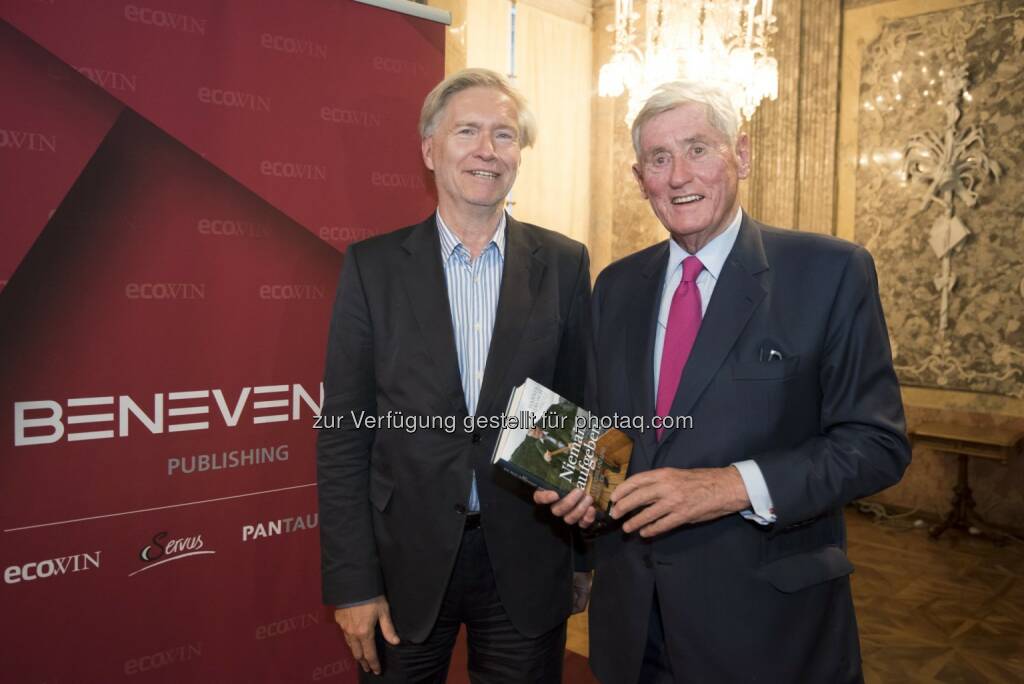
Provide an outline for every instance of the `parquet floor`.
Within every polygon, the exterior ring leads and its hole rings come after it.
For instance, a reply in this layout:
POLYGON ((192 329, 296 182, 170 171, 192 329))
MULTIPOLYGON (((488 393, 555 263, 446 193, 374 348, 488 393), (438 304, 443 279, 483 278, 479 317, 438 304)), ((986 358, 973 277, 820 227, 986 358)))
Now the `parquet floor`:
POLYGON ((872 523, 870 518, 848 509, 849 555, 856 568, 852 583, 860 630, 865 677, 868 684, 896 682, 1024 683, 1024 543, 1012 541, 1002 547, 957 531, 947 531, 938 541, 929 541, 925 528, 897 529, 872 523))
MULTIPOLYGON (((871 518, 851 508, 846 511, 850 556, 856 568, 852 581, 860 631, 866 684, 902 684, 933 683, 954 684, 995 683, 1018 684, 1024 682, 1024 543, 1012 541, 1001 547, 956 531, 947 531, 938 541, 930 541, 924 528, 875 524, 871 518)), ((595 681, 584 662, 587 652, 586 614, 571 619, 567 644, 565 680, 566 684, 589 684, 595 681)), ((466 682, 464 646, 461 642, 450 671, 449 682, 466 682)))

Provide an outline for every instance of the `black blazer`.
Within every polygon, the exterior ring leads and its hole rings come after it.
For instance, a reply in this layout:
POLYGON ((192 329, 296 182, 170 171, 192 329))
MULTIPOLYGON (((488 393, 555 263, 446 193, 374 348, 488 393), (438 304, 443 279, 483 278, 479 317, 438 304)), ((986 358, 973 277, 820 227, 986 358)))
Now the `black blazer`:
MULTIPOLYGON (((572 548, 569 528, 531 501, 532 489, 493 467, 490 460, 499 430, 492 428, 462 430, 467 413, 460 377, 437 228, 434 216, 422 223, 352 245, 344 263, 331 322, 326 362, 324 416, 342 416, 343 427, 320 431, 317 453, 324 602, 337 606, 386 593, 398 634, 403 640, 422 641, 433 627, 460 542, 473 470, 476 474, 485 538, 504 607, 516 628, 529 637, 539 635, 565 620, 571 608, 572 548), (455 416, 458 428, 452 434, 443 429, 414 431, 356 429, 349 418, 350 411, 384 415, 393 410, 409 416, 455 416)), ((477 418, 502 414, 514 386, 530 377, 578 403, 583 394, 590 298, 589 260, 585 247, 565 236, 509 218, 498 310, 478 404, 477 418)))
MULTIPOLYGON (((910 458, 899 387, 895 375, 871 257, 863 248, 834 238, 761 226, 744 214, 737 241, 722 270, 679 385, 671 414, 692 416, 693 428, 668 431, 659 445, 652 430, 637 434, 631 473, 659 467, 721 467, 746 458, 755 460, 764 474, 778 521, 765 528, 734 514, 706 523, 684 526, 649 541, 617 531, 597 538, 595 581, 590 615, 591 665, 603 683, 636 683, 655 589, 661 607, 669 653, 679 682, 850 682, 861 678, 859 645, 849 584, 842 505, 898 482, 910 458), (783 357, 767 360, 772 349, 783 357)), ((655 400, 652 371, 655 326, 668 254, 667 240, 611 265, 598 278, 593 296, 595 375, 588 387, 588 402, 602 413, 653 417, 655 400)))

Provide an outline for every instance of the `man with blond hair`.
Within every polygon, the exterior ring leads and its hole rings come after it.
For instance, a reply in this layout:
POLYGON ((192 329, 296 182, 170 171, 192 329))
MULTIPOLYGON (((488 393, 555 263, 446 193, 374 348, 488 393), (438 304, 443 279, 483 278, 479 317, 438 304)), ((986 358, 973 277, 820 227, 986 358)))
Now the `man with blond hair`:
POLYGON ((466 69, 444 80, 426 97, 420 120, 422 161, 433 173, 438 195, 438 210, 421 223, 352 245, 344 262, 331 322, 326 363, 324 414, 340 418, 340 427, 319 433, 318 462, 323 593, 361 669, 392 682, 444 682, 460 624, 467 629, 470 679, 475 682, 560 682, 567 615, 584 607, 590 586, 584 573, 574 577, 571 530, 546 512, 539 515, 530 498, 531 488, 493 468, 490 459, 499 430, 490 419, 503 412, 513 387, 530 377, 578 403, 582 398, 590 288, 588 255, 584 246, 559 234, 515 220, 503 208, 515 180, 522 150, 533 143, 536 125, 525 100, 501 75, 482 69, 466 69), (456 430, 371 428, 352 419, 362 413, 373 416, 455 417, 456 430))
MULTIPOLYGON (((647 429, 633 431, 634 447, 628 478, 612 492, 612 514, 622 528, 597 537, 590 625, 592 669, 604 684, 683 682, 828 682, 832 684, 862 681, 859 645, 850 587, 842 506, 898 482, 910 459, 898 382, 895 375, 871 257, 863 248, 834 238, 763 226, 740 209, 737 183, 750 173, 750 145, 727 93, 710 84, 679 82, 661 86, 633 122, 634 176, 670 239, 613 263, 598 277, 593 298, 595 381, 587 390, 587 405, 600 414, 642 415, 647 429)), ((545 491, 534 497, 570 522, 588 526, 595 516, 590 500, 574 493, 561 500, 545 491)))

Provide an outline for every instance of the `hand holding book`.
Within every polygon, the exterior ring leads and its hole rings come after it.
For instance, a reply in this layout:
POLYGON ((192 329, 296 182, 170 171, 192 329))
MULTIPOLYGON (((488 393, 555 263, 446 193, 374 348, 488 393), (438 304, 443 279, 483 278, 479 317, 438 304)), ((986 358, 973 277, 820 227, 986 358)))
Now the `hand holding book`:
POLYGON ((563 497, 551 510, 557 515, 565 514, 566 521, 586 527, 593 523, 607 520, 611 504, 611 493, 626 477, 633 443, 624 433, 614 428, 605 428, 587 411, 532 380, 528 379, 512 392, 505 416, 526 417, 504 427, 497 442, 492 462, 509 473, 547 492, 537 491, 534 498, 537 503, 552 503, 563 497))
POLYGON ((594 506, 592 497, 577 489, 563 496, 552 490, 539 489, 534 492, 533 498, 535 503, 543 505, 550 505, 552 514, 563 519, 567 524, 576 525, 585 529, 591 526, 597 518, 597 510, 594 506))

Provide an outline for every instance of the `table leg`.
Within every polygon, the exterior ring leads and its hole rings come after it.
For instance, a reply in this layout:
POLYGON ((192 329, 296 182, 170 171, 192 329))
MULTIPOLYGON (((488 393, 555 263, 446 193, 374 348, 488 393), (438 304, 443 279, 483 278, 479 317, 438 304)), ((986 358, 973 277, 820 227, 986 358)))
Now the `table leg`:
POLYGON ((1005 544, 1005 536, 989 526, 975 510, 976 505, 968 479, 968 457, 963 454, 958 454, 958 476, 950 511, 941 523, 932 527, 929 531, 929 535, 932 539, 936 539, 948 529, 953 528, 962 529, 970 532, 972 528, 977 529, 977 536, 982 536, 1000 545, 1005 544))
POLYGON ((951 509, 947 515, 941 523, 932 527, 929 532, 929 536, 933 539, 937 539, 944 531, 950 528, 963 527, 967 520, 966 514, 969 501, 972 508, 974 503, 968 483, 967 460, 966 455, 958 455, 958 476, 954 491, 954 496, 951 502, 951 509))

